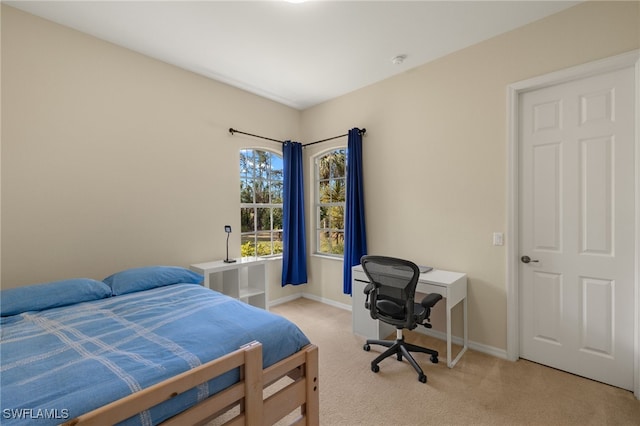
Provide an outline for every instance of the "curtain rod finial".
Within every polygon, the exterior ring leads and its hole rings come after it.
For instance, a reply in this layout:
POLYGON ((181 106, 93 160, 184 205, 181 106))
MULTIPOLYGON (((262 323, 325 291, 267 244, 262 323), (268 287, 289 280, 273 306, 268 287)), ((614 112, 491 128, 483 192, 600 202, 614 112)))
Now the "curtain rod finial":
POLYGON ((229 128, 229 132, 233 135, 236 131, 235 129, 231 128, 229 128))

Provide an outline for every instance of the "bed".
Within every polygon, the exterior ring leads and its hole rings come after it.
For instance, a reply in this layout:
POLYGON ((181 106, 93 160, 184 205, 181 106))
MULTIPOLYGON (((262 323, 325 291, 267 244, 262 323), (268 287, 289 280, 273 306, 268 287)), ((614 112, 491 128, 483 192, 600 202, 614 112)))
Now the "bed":
POLYGON ((1 328, 0 349, 0 385, 1 423, 6 425, 97 424, 153 425, 162 423, 183 425, 205 423, 222 414, 229 424, 272 424, 294 411, 297 424, 318 424, 318 371, 317 349, 295 325, 281 317, 200 286, 203 277, 183 268, 164 266, 132 269, 115 274, 102 281, 75 279, 5 290, 0 293, 1 328), (277 391, 263 391, 274 383, 277 391))

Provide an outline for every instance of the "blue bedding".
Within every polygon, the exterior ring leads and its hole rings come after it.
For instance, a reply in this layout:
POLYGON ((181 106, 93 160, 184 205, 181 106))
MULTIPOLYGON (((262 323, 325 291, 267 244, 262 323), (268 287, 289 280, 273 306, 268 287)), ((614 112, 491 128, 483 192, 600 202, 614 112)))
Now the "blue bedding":
MULTIPOLYGON (((235 350, 244 344, 256 340, 263 344, 263 366, 267 367, 298 351, 309 342, 302 332, 286 319, 194 284, 177 284, 39 311, 26 312, 1 318, 0 359, 0 423, 8 425, 41 425, 58 424, 235 350)), ((149 425, 156 424, 221 390, 238 380, 238 371, 233 371, 129 419, 123 423, 149 425)))

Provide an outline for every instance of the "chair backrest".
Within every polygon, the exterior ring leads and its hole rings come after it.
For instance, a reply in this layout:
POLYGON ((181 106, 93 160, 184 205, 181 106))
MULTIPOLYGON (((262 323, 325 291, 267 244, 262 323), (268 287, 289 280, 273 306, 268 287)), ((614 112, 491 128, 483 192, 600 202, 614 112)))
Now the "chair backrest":
POLYGON ((420 274, 419 267, 411 261, 391 257, 366 255, 361 258, 361 264, 372 286, 369 296, 369 308, 371 317, 400 328, 412 329, 416 327, 416 319, 414 315, 414 307, 415 291, 420 274))

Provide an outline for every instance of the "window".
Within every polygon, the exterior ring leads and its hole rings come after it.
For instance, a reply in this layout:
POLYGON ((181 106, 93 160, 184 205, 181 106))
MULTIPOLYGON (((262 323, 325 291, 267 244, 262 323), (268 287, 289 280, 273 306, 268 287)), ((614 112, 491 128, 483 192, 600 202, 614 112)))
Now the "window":
POLYGON ((282 241, 283 173, 283 161, 281 156, 267 151, 250 149, 240 150, 240 160, 241 256, 265 256, 281 254, 283 250, 282 241))
POLYGON ((316 177, 316 253, 339 256, 344 255, 344 225, 346 190, 346 148, 340 148, 324 154, 317 158, 315 163, 316 177))

